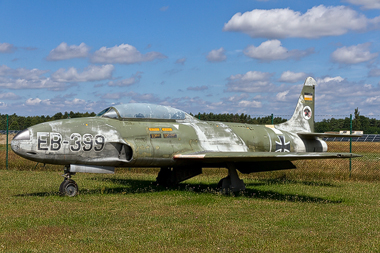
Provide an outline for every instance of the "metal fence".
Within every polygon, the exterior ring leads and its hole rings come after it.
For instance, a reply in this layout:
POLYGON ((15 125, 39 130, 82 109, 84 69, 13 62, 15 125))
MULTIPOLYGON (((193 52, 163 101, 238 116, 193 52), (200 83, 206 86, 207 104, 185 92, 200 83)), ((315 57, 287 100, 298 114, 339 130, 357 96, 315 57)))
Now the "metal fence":
MULTIPOLYGON (((281 172, 285 173, 286 177, 308 179, 318 179, 357 180, 376 181, 380 180, 380 135, 364 135, 359 138, 353 138, 351 143, 349 137, 331 138, 324 138, 328 145, 328 152, 350 152, 362 155, 362 157, 349 159, 306 160, 294 162, 298 169, 281 172)), ((34 162, 28 161, 18 156, 11 151, 10 144, 12 138, 18 131, 5 129, 0 132, 0 169, 19 170, 37 170, 42 168, 42 164, 38 165, 34 162)), ((10 117, 0 117, 0 126, 10 126, 12 123, 10 117)), ((62 170, 62 166, 52 165, 46 165, 45 169, 52 170, 62 170)), ((268 173, 259 173, 258 177, 268 177, 268 173)), ((284 174, 276 174, 278 176, 284 174)))
MULTIPOLYGON (((4 161, 4 163, 2 164, 7 170, 9 167, 8 165, 9 157, 8 157, 10 145, 9 132, 9 119, 8 115, 3 115, 6 117, 1 117, 0 120, 0 125, 3 129, 7 129, 0 133, 0 161, 4 161)), ((0 164, 0 168, 2 167, 0 164)))
POLYGON ((328 152, 350 152, 362 155, 362 157, 360 157, 349 159, 338 159, 316 160, 307 160, 294 162, 298 169, 298 172, 288 172, 291 174, 297 174, 302 177, 309 178, 315 178, 320 179, 325 178, 341 180, 346 180, 351 179, 355 180, 376 181, 380 181, 380 142, 353 142, 350 148, 350 141, 326 141, 328 146, 328 152))

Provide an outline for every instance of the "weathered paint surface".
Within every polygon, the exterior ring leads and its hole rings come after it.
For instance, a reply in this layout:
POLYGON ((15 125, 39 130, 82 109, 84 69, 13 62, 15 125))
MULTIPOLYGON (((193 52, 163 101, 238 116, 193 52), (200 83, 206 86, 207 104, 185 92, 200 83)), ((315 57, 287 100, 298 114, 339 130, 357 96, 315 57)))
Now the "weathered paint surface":
POLYGON ((259 125, 252 125, 233 123, 209 122, 158 122, 150 121, 128 122, 111 119, 97 118, 89 118, 85 119, 72 119, 65 122, 51 122, 41 124, 29 129, 31 137, 31 141, 12 141, 13 150, 26 158, 40 162, 64 164, 86 164, 110 166, 141 166, 145 167, 158 166, 172 166, 181 165, 181 161, 172 159, 175 154, 194 152, 271 152, 275 153, 284 152, 305 152, 305 147, 301 138, 296 134, 270 127, 259 125), (123 146, 130 147, 132 154, 130 159, 119 157, 123 146), (73 123, 76 127, 74 131, 70 127, 73 123), (171 131, 163 131, 162 129, 171 129, 171 131))
POLYGON ((91 171, 96 170, 96 166, 141 167, 179 167, 191 164, 202 164, 203 160, 211 159, 212 165, 208 160, 206 165, 223 166, 232 163, 266 161, 278 161, 325 157, 321 152, 327 151, 327 144, 316 136, 307 135, 314 130, 314 114, 315 82, 313 78, 308 78, 305 83, 292 118, 283 124, 265 126, 244 124, 200 121, 186 114, 180 119, 171 119, 175 114, 159 119, 149 118, 127 119, 99 117, 68 119, 44 123, 28 128, 21 134, 15 137, 12 143, 12 149, 21 156, 38 162, 67 165, 91 165, 91 171))
POLYGON ((274 126, 278 129, 295 133, 301 133, 303 132, 308 133, 314 131, 314 116, 315 110, 314 112, 315 96, 315 87, 316 83, 314 79, 310 77, 308 77, 305 82, 293 115, 290 120, 284 123, 274 126), (308 97, 308 100, 305 100, 305 96, 308 97))
POLYGON ((204 151, 226 152, 231 151, 239 152, 242 151, 248 151, 248 148, 243 140, 236 134, 226 125, 220 122, 200 122, 194 123, 184 123, 184 125, 188 125, 192 127, 196 133, 199 144, 204 151))

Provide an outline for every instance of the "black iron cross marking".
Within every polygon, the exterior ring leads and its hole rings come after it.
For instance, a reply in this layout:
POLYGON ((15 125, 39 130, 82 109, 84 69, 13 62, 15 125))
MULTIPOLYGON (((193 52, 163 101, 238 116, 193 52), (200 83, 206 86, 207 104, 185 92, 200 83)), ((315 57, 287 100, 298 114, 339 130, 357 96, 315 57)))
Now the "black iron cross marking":
POLYGON ((276 141, 276 151, 274 152, 290 152, 290 142, 285 142, 285 137, 283 136, 278 136, 279 140, 281 141, 279 142, 276 141))

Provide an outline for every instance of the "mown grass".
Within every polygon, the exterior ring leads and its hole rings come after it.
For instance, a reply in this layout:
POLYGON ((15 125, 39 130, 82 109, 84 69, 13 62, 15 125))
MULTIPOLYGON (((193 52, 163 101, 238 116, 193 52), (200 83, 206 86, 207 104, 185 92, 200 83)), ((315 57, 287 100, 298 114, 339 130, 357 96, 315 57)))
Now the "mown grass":
MULTIPOLYGON (((248 190, 237 195, 221 195, 215 188, 220 176, 206 173, 187 181, 175 188, 164 188, 153 184, 156 174, 133 171, 120 171, 115 175, 78 174, 74 177, 80 188, 79 196, 72 198, 58 196, 58 187, 62 180, 61 172, 41 171, 12 171, 0 170, 0 200, 1 204, 0 221, 0 251, 7 252, 191 252, 378 252, 380 248, 380 187, 375 182, 357 182, 326 180, 295 180, 284 177, 268 179, 262 178, 244 178, 248 190)), ((226 174, 226 169, 215 170, 221 174, 226 174)))
MULTIPOLYGON (((217 182, 228 173, 226 169, 203 169, 203 174, 181 184, 176 188, 163 188, 154 184, 159 169, 139 168, 117 168, 117 175, 78 174, 74 177, 80 188, 80 195, 74 198, 63 198, 58 195, 58 188, 62 180, 62 166, 37 164, 19 157, 10 150, 9 155, 9 170, 5 170, 5 149, 0 144, 0 252, 136 252, 154 251, 159 252, 290 252, 380 252, 380 246, 380 188, 377 182, 380 178, 380 166, 379 161, 380 143, 353 143, 353 152, 363 154, 362 158, 352 159, 352 172, 349 171, 349 160, 326 160, 296 161, 297 170, 264 172, 241 176, 247 187, 246 191, 237 195, 223 196, 216 189, 217 182)), ((349 152, 349 143, 328 143, 330 152, 349 152)))

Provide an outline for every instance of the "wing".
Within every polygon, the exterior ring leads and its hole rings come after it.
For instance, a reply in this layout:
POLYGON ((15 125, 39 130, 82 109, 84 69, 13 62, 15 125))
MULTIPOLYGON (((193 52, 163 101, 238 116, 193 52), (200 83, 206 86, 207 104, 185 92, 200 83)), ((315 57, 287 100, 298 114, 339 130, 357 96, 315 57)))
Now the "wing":
POLYGON ((322 138, 327 137, 360 137, 363 135, 353 134, 338 134, 320 133, 297 133, 297 135, 304 139, 314 139, 318 137, 322 138))
POLYGON ((202 152, 200 153, 189 153, 177 154, 173 156, 174 159, 181 160, 197 160, 211 163, 218 162, 243 162, 276 161, 292 161, 297 160, 320 159, 325 159, 348 158, 358 157, 362 156, 352 153, 340 153, 318 152, 202 152))

